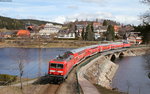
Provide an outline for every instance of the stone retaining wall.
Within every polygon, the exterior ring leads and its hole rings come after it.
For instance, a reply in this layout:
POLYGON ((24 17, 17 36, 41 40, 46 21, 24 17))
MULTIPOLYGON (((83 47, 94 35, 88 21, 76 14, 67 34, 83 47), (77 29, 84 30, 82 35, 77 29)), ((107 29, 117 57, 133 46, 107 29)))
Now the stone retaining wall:
POLYGON ((109 60, 106 59, 105 56, 101 56, 95 59, 96 60, 91 61, 89 67, 86 68, 88 69, 86 69, 84 77, 90 81, 91 83, 100 85, 107 88, 111 88, 111 85, 112 79, 118 67, 119 66, 115 64, 109 60))
MULTIPOLYGON (((107 88, 111 89, 111 85, 112 79, 114 76, 118 68, 118 65, 117 65, 111 61, 105 58, 106 57, 102 55, 97 58, 93 60, 82 68, 79 70, 83 70, 79 72, 81 74, 77 76, 79 76, 79 77, 87 80, 93 84, 97 84, 107 88)), ((135 56, 140 55, 149 54, 150 50, 150 48, 145 48, 145 47, 143 48, 134 48, 128 49, 131 51, 127 54, 124 55, 126 56, 135 56)), ((79 82, 80 84, 80 79, 79 82)))

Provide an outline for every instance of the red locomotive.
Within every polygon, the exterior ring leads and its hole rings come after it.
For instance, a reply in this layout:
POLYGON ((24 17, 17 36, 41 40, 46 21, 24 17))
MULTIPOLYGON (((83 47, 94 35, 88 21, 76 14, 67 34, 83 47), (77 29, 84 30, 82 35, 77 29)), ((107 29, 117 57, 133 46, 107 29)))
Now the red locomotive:
POLYGON ((129 47, 131 46, 130 43, 116 42, 108 44, 103 44, 88 46, 72 50, 65 52, 64 55, 60 55, 56 58, 50 61, 49 63, 48 74, 50 77, 52 81, 57 82, 61 82, 65 79, 66 79, 69 73, 73 68, 73 67, 79 63, 87 57, 93 55, 97 53, 106 51, 114 49, 124 48, 125 47, 129 47))

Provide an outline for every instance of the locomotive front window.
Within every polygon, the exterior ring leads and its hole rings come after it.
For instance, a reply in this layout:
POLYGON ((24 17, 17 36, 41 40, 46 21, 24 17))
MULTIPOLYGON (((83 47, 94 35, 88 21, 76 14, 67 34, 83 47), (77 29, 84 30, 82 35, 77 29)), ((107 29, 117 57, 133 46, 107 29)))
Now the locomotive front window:
POLYGON ((56 64, 52 63, 51 63, 50 67, 52 68, 56 68, 56 64))
POLYGON ((63 64, 57 64, 57 68, 62 69, 63 69, 63 64))
POLYGON ((63 69, 63 64, 59 64, 51 63, 50 67, 53 68, 63 69))

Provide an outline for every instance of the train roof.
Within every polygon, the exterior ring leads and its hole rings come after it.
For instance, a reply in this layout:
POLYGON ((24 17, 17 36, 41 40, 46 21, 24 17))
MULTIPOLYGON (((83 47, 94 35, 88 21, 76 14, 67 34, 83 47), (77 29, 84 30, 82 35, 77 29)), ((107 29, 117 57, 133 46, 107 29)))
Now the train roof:
POLYGON ((107 44, 100 44, 97 46, 106 46, 111 45, 109 43, 107 44))
POLYGON ((110 44, 122 44, 124 42, 113 42, 110 44))
POLYGON ((70 52, 75 53, 81 52, 82 51, 86 49, 93 48, 100 46, 107 46, 111 44, 96 44, 98 45, 93 45, 84 47, 71 50, 70 52))
POLYGON ((92 48, 100 46, 107 46, 113 44, 121 44, 123 42, 111 42, 113 43, 104 44, 100 44, 88 46, 75 49, 68 51, 72 53, 77 53, 89 48, 92 48))
POLYGON ((92 46, 87 46, 75 49, 69 51, 73 53, 77 53, 89 48, 93 48, 98 46, 100 45, 90 45, 92 46))

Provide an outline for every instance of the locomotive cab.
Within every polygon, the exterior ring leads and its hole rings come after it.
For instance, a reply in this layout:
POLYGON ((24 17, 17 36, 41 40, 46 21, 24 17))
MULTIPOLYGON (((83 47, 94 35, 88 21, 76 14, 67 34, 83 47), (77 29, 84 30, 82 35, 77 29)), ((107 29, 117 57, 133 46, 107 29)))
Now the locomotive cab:
POLYGON ((63 81, 64 79, 64 64, 60 62, 58 62, 50 61, 49 64, 49 66, 48 70, 49 68, 48 73, 52 84, 53 83, 59 83, 63 81))
POLYGON ((63 75, 64 64, 63 66, 63 64, 55 63, 50 63, 49 68, 50 66, 49 70, 49 74, 54 75, 63 75))
POLYGON ((66 52, 62 55, 60 55, 56 57, 56 59, 51 60, 49 63, 48 73, 51 79, 55 79, 56 80, 57 78, 57 81, 60 80, 58 81, 62 80, 62 81, 67 78, 68 68, 70 64, 67 63, 71 61, 69 60, 73 60, 71 58, 74 56, 70 55, 72 53, 68 52, 66 52))

